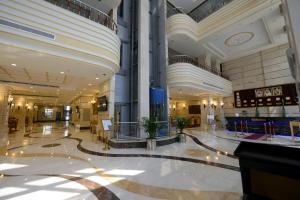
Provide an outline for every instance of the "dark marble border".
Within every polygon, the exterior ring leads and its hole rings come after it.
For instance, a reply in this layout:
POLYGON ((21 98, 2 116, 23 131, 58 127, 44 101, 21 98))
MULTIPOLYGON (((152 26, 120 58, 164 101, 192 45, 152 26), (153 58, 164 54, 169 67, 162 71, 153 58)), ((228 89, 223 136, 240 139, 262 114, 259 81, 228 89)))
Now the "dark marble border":
POLYGON ((205 144, 202 142, 196 137, 192 135, 186 133, 184 133, 188 136, 197 144, 200 146, 201 146, 207 149, 216 153, 219 152, 219 154, 226 156, 227 156, 234 159, 238 159, 239 158, 231 154, 227 153, 223 151, 218 150, 205 144))
MULTIPOLYGON (((109 140, 109 145, 114 148, 146 148, 147 144, 146 141, 130 141, 132 142, 120 141, 120 142, 113 140, 109 140)), ((158 146, 162 146, 171 144, 175 143, 179 141, 179 137, 177 136, 175 136, 175 137, 159 139, 157 139, 156 145, 158 146)))
MULTIPOLYGON (((151 158, 157 158, 164 159, 177 160, 194 163, 202 164, 226 169, 235 171, 240 172, 240 168, 238 167, 225 164, 212 162, 213 161, 200 160, 192 158, 181 157, 175 156, 160 155, 154 154, 116 154, 104 152, 98 152, 87 149, 83 147, 81 143, 83 142, 83 140, 79 138, 72 138, 70 133, 69 135, 59 139, 70 139, 78 141, 77 148, 80 151, 87 154, 104 157, 130 157, 134 158, 138 157, 151 158)), ((198 144, 212 151, 217 152, 219 151, 217 150, 208 146, 201 142, 195 137, 187 134, 190 137, 198 144)), ((225 155, 227 154, 225 152, 220 151, 219 150, 220 154, 225 155)), ((227 156, 236 158, 236 157, 228 153, 227 156)), ((23 146, 21 146, 9 149, 10 150, 22 147, 23 146)), ((30 134, 27 136, 30 137, 30 134)))
POLYGON ((81 144, 83 140, 79 138, 74 138, 70 137, 69 139, 72 139, 78 141, 77 149, 82 152, 87 154, 104 157, 129 157, 134 158, 138 157, 151 158, 157 158, 164 159, 177 160, 189 162, 194 163, 203 164, 222 168, 235 171, 240 172, 240 168, 238 167, 233 166, 225 164, 212 162, 210 161, 201 160, 190 158, 174 156, 161 155, 153 154, 116 154, 100 152, 93 151, 88 149, 84 148, 81 144))
POLYGON ((50 148, 60 146, 62 145, 59 143, 51 143, 49 144, 43 145, 40 147, 45 148, 50 148))

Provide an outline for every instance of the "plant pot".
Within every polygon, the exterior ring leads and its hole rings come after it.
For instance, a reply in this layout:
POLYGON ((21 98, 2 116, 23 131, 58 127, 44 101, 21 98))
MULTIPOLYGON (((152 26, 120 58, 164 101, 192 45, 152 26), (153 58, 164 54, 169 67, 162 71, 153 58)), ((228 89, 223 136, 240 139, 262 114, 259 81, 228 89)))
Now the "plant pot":
POLYGON ((186 143, 186 134, 182 133, 180 133, 179 136, 179 142, 182 143, 186 143))
POLYGON ((215 132, 216 128, 216 126, 217 125, 214 124, 210 125, 210 130, 214 132, 215 132))
POLYGON ((147 141, 147 150, 155 150, 156 148, 156 139, 149 139, 145 140, 147 141))

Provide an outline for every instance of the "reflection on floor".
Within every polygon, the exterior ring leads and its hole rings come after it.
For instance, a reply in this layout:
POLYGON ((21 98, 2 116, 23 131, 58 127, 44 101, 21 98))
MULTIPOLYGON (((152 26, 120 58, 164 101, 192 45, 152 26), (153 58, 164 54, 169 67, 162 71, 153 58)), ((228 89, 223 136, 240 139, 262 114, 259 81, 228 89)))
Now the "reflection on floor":
POLYGON ((232 154, 239 142, 220 138, 210 133, 202 132, 196 129, 186 130, 189 135, 186 144, 175 143, 171 145, 159 147, 151 152, 144 149, 111 149, 106 152, 102 151, 103 146, 96 138, 87 131, 75 132, 73 127, 63 123, 45 123, 43 124, 35 124, 31 132, 16 132, 9 135, 9 149, 5 156, 1 156, 0 171, 0 199, 20 199, 24 200, 43 199, 54 199, 58 200, 73 199, 167 199, 210 199, 214 200, 223 199, 233 200, 241 198, 242 189, 238 161, 232 154))

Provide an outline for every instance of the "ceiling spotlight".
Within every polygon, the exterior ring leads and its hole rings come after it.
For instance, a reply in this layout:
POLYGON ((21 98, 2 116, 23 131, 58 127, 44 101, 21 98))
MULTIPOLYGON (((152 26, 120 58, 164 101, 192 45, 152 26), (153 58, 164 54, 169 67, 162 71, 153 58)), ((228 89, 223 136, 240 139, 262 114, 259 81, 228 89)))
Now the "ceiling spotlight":
POLYGON ((92 86, 92 84, 90 83, 87 85, 92 86))
POLYGON ((33 87, 34 86, 30 86, 31 90, 33 87))
POLYGON ((64 74, 63 70, 61 73, 60 71, 60 74, 64 74))
POLYGON ((96 81, 97 80, 100 78, 96 77, 96 81))
POLYGON ((13 63, 13 64, 10 65, 15 66, 17 65, 13 63))

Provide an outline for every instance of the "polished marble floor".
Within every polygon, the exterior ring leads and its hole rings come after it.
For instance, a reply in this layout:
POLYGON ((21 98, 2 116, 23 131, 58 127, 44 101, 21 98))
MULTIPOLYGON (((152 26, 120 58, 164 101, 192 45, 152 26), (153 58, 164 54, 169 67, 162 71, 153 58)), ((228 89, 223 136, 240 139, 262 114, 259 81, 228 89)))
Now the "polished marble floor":
POLYGON ((242 187, 237 157, 232 155, 240 141, 221 138, 222 133, 213 133, 203 132, 197 129, 185 130, 188 135, 186 144, 177 143, 165 146, 159 147, 154 151, 147 151, 143 149, 111 149, 107 151, 103 151, 103 145, 87 131, 76 132, 73 127, 62 123, 43 123, 35 125, 30 132, 16 132, 9 135, 9 142, 7 154, 0 157, 0 199, 18 200, 51 199, 61 200, 72 199, 122 199, 129 200, 152 199, 164 199, 181 200, 185 199, 230 200, 241 199, 242 187))

